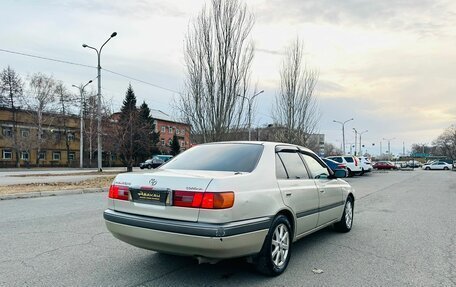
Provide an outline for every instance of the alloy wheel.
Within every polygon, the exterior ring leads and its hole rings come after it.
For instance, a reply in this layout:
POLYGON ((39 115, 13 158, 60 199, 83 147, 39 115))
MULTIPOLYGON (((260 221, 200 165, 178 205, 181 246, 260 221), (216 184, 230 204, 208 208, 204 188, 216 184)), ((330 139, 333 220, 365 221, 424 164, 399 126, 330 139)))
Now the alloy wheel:
POLYGON ((276 267, 282 267, 286 263, 288 256, 290 240, 290 234, 288 229, 286 225, 282 223, 277 226, 274 231, 272 239, 272 244, 271 253, 272 261, 276 267))
POLYGON ((347 228, 351 228, 353 219, 353 213, 352 202, 349 200, 348 200, 345 206, 345 223, 347 228))

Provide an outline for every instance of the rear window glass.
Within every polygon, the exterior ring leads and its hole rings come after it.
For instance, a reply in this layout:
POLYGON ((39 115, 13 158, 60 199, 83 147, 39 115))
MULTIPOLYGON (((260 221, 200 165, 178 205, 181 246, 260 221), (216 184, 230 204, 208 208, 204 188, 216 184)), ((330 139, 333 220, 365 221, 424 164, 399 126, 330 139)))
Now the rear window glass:
POLYGON ((332 157, 334 158, 330 158, 330 159, 340 163, 344 162, 343 161, 341 157, 332 157))
POLYGON ((252 172, 256 166, 263 151, 263 146, 258 144, 211 144, 196 146, 186 151, 164 165, 160 168, 170 169, 193 170, 226 171, 239 172, 252 172))
POLYGON ((278 154, 284 165, 289 179, 305 179, 309 178, 308 175, 307 170, 300 156, 295 152, 279 152, 278 154))
POLYGON ((353 158, 351 157, 344 157, 344 158, 347 162, 352 163, 353 162, 353 158))

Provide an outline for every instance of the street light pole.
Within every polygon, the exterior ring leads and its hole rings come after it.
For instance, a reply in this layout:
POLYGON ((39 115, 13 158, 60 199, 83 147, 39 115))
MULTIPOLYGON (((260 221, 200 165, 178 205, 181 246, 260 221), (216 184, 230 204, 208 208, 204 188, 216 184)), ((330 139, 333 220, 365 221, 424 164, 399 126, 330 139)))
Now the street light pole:
POLYGON ((362 157, 362 134, 366 133, 367 132, 369 131, 367 130, 364 131, 360 133, 359 134, 359 152, 362 157))
POLYGON ((250 98, 247 97, 242 95, 238 95, 236 96, 242 97, 247 100, 248 104, 248 140, 251 141, 251 115, 252 103, 255 97, 264 92, 264 90, 262 90, 255 94, 250 98))
POLYGON ((84 88, 91 83, 92 83, 92 80, 89 81, 89 82, 82 86, 82 83, 80 86, 72 85, 74 87, 78 88, 80 92, 81 101, 80 116, 80 168, 83 168, 83 130, 84 126, 83 115, 83 106, 84 92, 84 88))
POLYGON ((355 133, 355 137, 354 152, 354 156, 358 155, 357 154, 357 137, 358 133, 356 129, 354 127, 353 130, 355 133))
POLYGON ((97 54, 98 62, 97 68, 98 74, 98 82, 97 105, 97 143, 98 147, 97 151, 98 161, 98 171, 101 172, 102 170, 102 141, 101 136, 102 132, 101 129, 101 71, 100 58, 102 49, 108 41, 117 35, 117 32, 113 32, 110 37, 104 43, 100 48, 99 50, 91 46, 85 44, 81 45, 85 48, 89 48, 95 50, 97 54))
POLYGON ((342 125, 342 130, 343 146, 343 153, 345 156, 345 138, 344 127, 345 123, 349 122, 350 121, 355 119, 352 119, 354 118, 349 119, 343 122, 338 121, 334 120, 332 121, 338 123, 342 125))
POLYGON ((388 143, 388 157, 392 156, 391 155, 390 146, 390 141, 396 139, 394 138, 383 138, 384 141, 385 139, 388 143))

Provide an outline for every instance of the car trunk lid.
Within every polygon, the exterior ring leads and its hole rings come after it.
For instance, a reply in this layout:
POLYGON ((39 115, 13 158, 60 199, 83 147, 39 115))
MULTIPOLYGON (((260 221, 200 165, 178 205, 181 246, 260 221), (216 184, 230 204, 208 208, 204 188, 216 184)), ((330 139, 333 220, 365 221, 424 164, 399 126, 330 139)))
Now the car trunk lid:
POLYGON ((116 177, 113 183, 115 185, 128 186, 130 193, 129 200, 114 200, 113 208, 117 211, 133 214, 168 219, 188 221, 196 222, 198 220, 199 208, 192 208, 173 206, 173 195, 176 191, 199 192, 205 192, 209 184, 214 177, 221 176, 218 174, 199 171, 191 171, 169 170, 158 169, 157 171, 146 173, 139 173, 121 174, 116 177))

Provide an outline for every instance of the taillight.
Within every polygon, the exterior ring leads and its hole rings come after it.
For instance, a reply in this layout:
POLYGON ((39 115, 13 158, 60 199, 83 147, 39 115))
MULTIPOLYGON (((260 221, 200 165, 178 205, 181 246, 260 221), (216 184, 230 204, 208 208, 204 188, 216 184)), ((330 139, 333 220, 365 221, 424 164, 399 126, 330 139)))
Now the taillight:
POLYGON ((234 192, 201 192, 179 191, 174 191, 173 198, 173 205, 175 206, 195 208, 212 209, 223 209, 232 207, 234 203, 234 192))
POLYGON ((109 193, 109 198, 113 199, 124 200, 129 200, 129 189, 127 186, 119 185, 114 185, 114 184, 110 186, 109 193))
POLYGON ((354 157, 355 166, 359 165, 358 164, 358 161, 356 157, 354 157))
POLYGON ((338 167, 340 168, 344 168, 347 166, 344 164, 338 164, 338 167))

